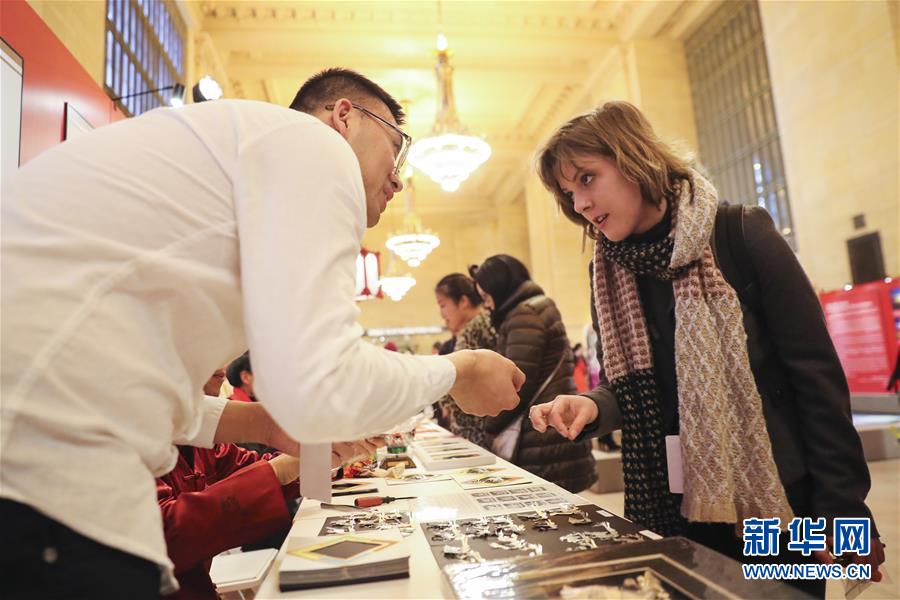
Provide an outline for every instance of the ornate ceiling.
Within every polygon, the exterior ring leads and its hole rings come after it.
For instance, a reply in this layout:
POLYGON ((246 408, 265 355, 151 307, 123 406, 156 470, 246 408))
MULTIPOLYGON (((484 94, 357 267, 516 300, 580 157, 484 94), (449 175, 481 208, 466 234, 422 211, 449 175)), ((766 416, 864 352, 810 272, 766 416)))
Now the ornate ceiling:
MULTIPOLYGON (((455 70, 454 85, 460 119, 473 134, 484 136, 493 148, 493 157, 453 194, 446 193, 421 174, 417 175, 417 207, 422 215, 451 214, 476 218, 500 204, 516 202, 521 196, 526 172, 536 148, 551 127, 570 116, 602 62, 621 44, 637 38, 657 37, 682 38, 716 3, 680 0, 583 2, 554 1, 438 2, 411 0, 403 2, 315 2, 222 0, 190 4, 208 52, 227 75, 226 89, 230 96, 264 100, 287 106, 301 83, 313 73, 330 66, 347 66, 373 78, 407 106, 408 130, 414 137, 428 134, 434 120, 436 97, 434 70, 436 33, 443 31, 448 38, 455 70)), ((400 203, 393 202, 388 211, 400 211, 400 203)))

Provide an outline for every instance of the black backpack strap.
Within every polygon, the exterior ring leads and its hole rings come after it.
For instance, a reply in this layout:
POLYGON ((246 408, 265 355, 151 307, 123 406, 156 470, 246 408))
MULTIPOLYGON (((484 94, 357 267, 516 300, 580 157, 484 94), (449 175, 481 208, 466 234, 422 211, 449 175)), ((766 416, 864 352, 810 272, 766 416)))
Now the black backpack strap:
POLYGON ((714 225, 714 253, 720 269, 726 280, 736 292, 741 303, 746 305, 758 313, 759 303, 758 288, 755 282, 754 268, 747 249, 743 226, 744 208, 743 204, 729 204, 724 202, 719 204, 714 225))

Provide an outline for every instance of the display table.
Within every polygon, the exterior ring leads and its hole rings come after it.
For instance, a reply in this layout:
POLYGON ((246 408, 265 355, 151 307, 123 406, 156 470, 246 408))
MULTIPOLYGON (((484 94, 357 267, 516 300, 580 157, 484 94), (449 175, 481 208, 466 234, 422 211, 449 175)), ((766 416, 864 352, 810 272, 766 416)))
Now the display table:
MULTIPOLYGON (((361 599, 436 598, 453 597, 442 581, 442 574, 434 558, 421 528, 416 526, 408 539, 412 549, 410 559, 410 578, 387 581, 280 593, 278 586, 278 569, 286 549, 282 547, 267 576, 257 592, 256 599, 261 600, 275 598, 310 598, 361 599)), ((433 499, 439 504, 442 496, 457 496, 466 492, 453 480, 437 481, 399 485, 388 485, 384 479, 376 478, 371 480, 379 495, 392 496, 412 496, 433 499)), ((318 534, 327 518, 344 516, 343 512, 320 508, 319 502, 304 499, 297 513, 289 536, 312 536, 318 534)), ((552 487, 562 495, 569 496, 583 504, 591 503, 533 475, 497 457, 496 465, 517 473, 536 483, 552 487)), ((404 500, 385 505, 375 510, 409 510, 413 508, 411 501, 404 500)), ((477 516, 476 512, 460 510, 455 516, 448 512, 447 518, 477 516)), ((337 504, 352 504, 353 496, 335 497, 333 502, 337 504)), ((428 472, 422 468, 415 472, 428 472)))
MULTIPOLYGON (((466 491, 454 480, 435 481, 388 485, 384 479, 368 479, 382 496, 416 496, 416 500, 397 501, 374 509, 384 511, 411 511, 415 520, 413 531, 407 539, 410 547, 409 578, 287 592, 280 592, 278 582, 278 570, 287 549, 283 545, 255 597, 259 600, 282 598, 388 599, 409 598, 454 598, 453 591, 443 575, 420 523, 430 521, 467 518, 499 513, 484 510, 470 499, 472 490, 466 491)), ((773 582, 744 582, 737 562, 701 547, 705 559, 702 571, 709 576, 714 573, 721 583, 734 583, 734 598, 744 595, 751 589, 763 590, 781 597, 798 597, 791 589, 773 582)), ((322 508, 317 501, 304 500, 297 513, 288 539, 297 536, 317 536, 328 518, 347 516, 344 512, 322 508)), ((588 501, 539 478, 497 457, 496 464, 532 483, 491 489, 523 490, 528 487, 539 485, 578 505, 592 505, 588 501)), ((649 540, 660 539, 657 534, 633 526, 632 534, 649 540)), ((722 594, 722 588, 717 587, 708 594, 701 594, 696 597, 730 597, 722 594)), ((354 495, 334 498, 333 503, 352 505, 354 495)), ((627 552, 628 543, 614 547, 613 553, 627 552)), ((596 506, 599 515, 623 521, 596 506)), ((521 508, 507 513, 534 510, 521 508)), ((636 542, 634 546, 642 546, 649 542, 636 542)), ((537 561, 550 555, 529 560, 537 561)), ((415 472, 430 472, 418 468, 415 472)), ((675 544, 688 544, 686 540, 675 544)))

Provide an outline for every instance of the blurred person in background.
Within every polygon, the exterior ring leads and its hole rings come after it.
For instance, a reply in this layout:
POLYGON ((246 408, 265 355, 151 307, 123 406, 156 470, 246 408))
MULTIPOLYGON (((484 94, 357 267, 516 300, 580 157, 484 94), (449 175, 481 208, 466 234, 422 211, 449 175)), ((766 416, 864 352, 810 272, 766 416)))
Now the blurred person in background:
POLYGON ((487 258, 480 266, 471 266, 469 271, 490 315, 491 323, 498 333, 494 349, 514 362, 526 375, 526 384, 519 390, 520 402, 517 407, 485 420, 485 430, 495 437, 492 446, 494 453, 535 474, 572 492, 579 492, 589 487, 597 478, 590 440, 572 443, 554 430, 537 431, 527 417, 531 405, 549 401, 561 394, 575 393, 573 356, 562 318, 555 304, 531 278, 527 269, 517 258, 502 254, 487 258))
MULTIPOLYGON (((455 350, 493 349, 496 338, 496 332, 491 324, 489 313, 484 310, 482 299, 475 289, 474 282, 467 276, 461 273, 452 273, 442 278, 435 287, 435 298, 445 324, 455 338, 455 350)), ((454 433, 487 449, 491 448, 492 437, 485 431, 485 418, 466 414, 457 407, 450 397, 446 397, 439 402, 440 413, 448 428, 454 433)))
POLYGON ((248 350, 229 364, 226 370, 226 377, 229 384, 233 387, 233 392, 229 399, 238 401, 249 402, 257 402, 253 387, 253 375, 249 351, 248 350))

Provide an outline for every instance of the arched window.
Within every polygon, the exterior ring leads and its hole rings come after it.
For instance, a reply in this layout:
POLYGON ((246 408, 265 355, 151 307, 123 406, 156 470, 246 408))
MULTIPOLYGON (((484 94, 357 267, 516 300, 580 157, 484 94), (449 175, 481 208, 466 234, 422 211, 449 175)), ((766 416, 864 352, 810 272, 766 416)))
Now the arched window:
MULTIPOLYGON (((185 46, 186 26, 173 0, 107 0, 104 87, 112 97, 122 97, 183 82, 185 58, 185 46)), ((129 115, 136 116, 148 110, 167 104, 173 92, 169 90, 117 100, 120 108, 129 115)))
POLYGON ((774 107, 766 53, 757 2, 753 0, 724 2, 685 43, 685 48, 698 136, 700 159, 718 189, 721 199, 734 203, 753 204, 766 208, 784 237, 796 251, 787 185, 784 172, 779 133, 774 107))

